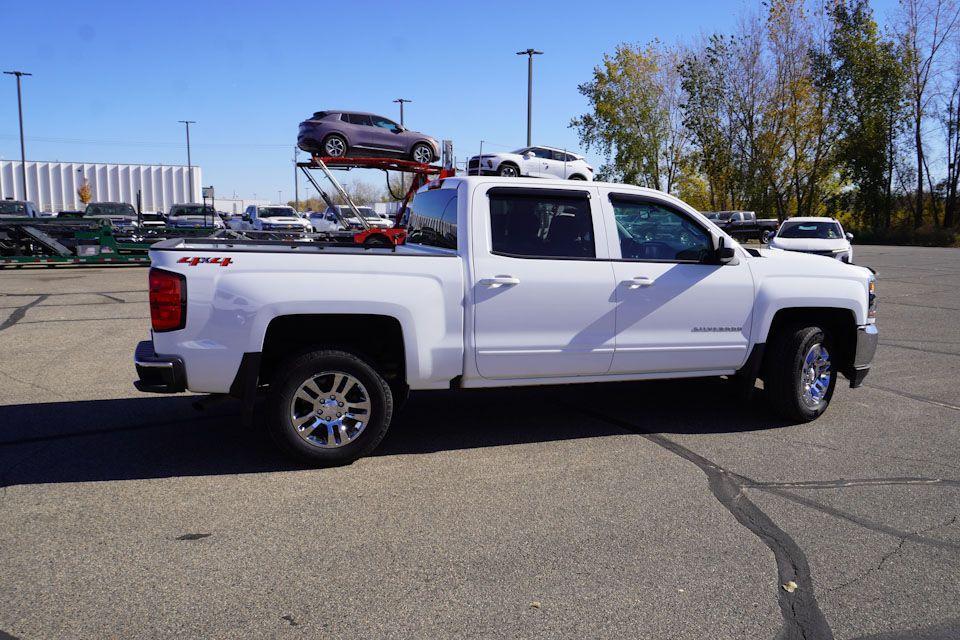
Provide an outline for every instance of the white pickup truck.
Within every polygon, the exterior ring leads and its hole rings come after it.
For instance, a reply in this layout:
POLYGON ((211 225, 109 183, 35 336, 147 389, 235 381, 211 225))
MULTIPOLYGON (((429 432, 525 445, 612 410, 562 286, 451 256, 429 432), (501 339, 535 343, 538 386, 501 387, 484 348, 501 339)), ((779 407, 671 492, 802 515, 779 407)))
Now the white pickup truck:
POLYGON ((747 391, 761 378, 774 408, 789 420, 802 423, 819 417, 830 403, 839 371, 856 388, 867 374, 877 345, 875 276, 870 270, 818 256, 744 248, 690 206, 664 193, 626 185, 493 177, 466 177, 431 182, 418 191, 409 210, 407 243, 393 249, 313 243, 174 239, 152 245, 149 281, 153 340, 139 343, 135 357, 141 391, 228 393, 241 399, 248 416, 258 393, 266 390, 270 399, 268 426, 276 441, 289 452, 322 464, 341 464, 376 448, 409 390, 517 386, 729 375, 747 391))

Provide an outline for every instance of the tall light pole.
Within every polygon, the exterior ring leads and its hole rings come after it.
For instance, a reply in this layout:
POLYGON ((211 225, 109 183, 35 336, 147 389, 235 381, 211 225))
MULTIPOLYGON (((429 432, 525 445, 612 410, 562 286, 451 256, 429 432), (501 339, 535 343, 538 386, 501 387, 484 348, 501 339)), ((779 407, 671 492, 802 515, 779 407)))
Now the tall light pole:
POLYGON ((28 201, 27 188, 25 154, 22 102, 21 79, 24 76, 31 76, 31 73, 19 71, 5 71, 4 73, 8 75, 12 75, 16 77, 17 87, 18 108, 19 120, 19 128, 21 152, 21 159, 23 199, 28 201))
POLYGON ((299 201, 298 168, 298 156, 299 150, 298 146, 294 146, 294 152, 293 165, 295 182, 294 180, 295 204, 295 208, 299 211, 300 204, 299 201))
POLYGON ((404 103, 409 103, 413 101, 408 99, 403 98, 399 98, 392 101, 400 104, 400 125, 404 127, 404 103))
POLYGON ((517 52, 517 55, 528 55, 528 78, 527 123, 527 146, 532 146, 532 130, 531 126, 532 116, 532 90, 533 56, 542 54, 544 52, 529 48, 526 50, 517 52))
POLYGON ((190 137, 190 124, 195 124, 195 121, 181 120, 180 123, 184 123, 186 127, 186 139, 187 151, 188 169, 189 191, 189 199, 192 199, 194 193, 193 189, 192 164, 191 160, 190 137))

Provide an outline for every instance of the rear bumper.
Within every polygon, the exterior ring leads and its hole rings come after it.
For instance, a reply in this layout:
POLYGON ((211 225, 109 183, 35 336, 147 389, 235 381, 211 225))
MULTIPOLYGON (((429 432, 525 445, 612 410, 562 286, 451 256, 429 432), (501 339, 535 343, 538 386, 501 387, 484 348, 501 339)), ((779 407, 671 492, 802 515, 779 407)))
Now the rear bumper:
POLYGON ((153 342, 149 340, 139 342, 135 352, 134 361, 139 379, 134 382, 134 386, 141 392, 156 393, 176 393, 186 390, 186 378, 184 365, 181 357, 169 355, 158 355, 154 349, 153 342))
POLYGON ((849 377, 851 389, 860 386, 868 373, 877 348, 879 335, 878 330, 875 324, 870 324, 858 328, 856 349, 851 374, 849 377))

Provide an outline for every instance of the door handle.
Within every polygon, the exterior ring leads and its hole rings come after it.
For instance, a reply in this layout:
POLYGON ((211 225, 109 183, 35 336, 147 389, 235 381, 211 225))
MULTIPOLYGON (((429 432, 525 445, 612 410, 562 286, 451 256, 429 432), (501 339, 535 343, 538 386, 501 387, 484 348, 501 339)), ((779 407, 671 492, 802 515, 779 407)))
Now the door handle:
POLYGON ((648 276, 637 276, 632 279, 623 281, 624 284, 628 285, 628 289, 636 289, 653 285, 655 281, 655 279, 648 276))
POLYGON ((504 286, 518 285, 520 282, 519 278, 507 275, 500 275, 498 276, 479 280, 478 284, 490 288, 498 288, 504 286))

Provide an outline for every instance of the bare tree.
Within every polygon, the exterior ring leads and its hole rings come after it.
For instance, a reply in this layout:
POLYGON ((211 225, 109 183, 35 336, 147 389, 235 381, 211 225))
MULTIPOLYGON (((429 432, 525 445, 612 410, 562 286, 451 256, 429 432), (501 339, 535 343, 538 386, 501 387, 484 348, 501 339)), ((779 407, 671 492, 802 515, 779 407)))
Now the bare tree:
POLYGON ((958 26, 958 8, 955 0, 901 0, 897 32, 906 56, 908 75, 908 87, 916 162, 916 188, 914 210, 914 228, 918 228, 923 224, 924 204, 924 177, 932 184, 925 156, 923 133, 923 126, 930 110, 930 104, 934 96, 936 79, 942 46, 948 42, 958 26))

